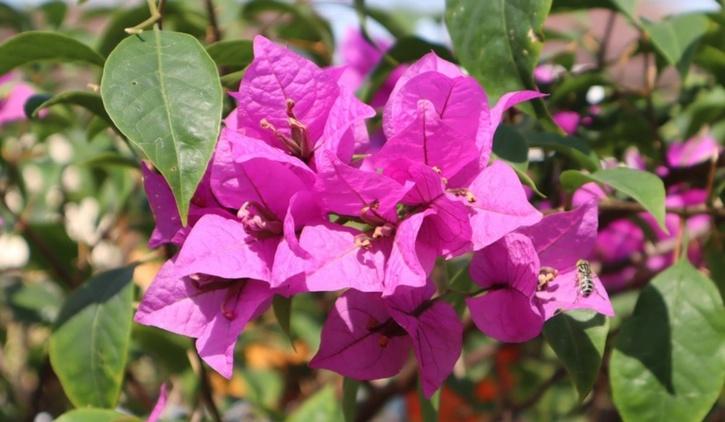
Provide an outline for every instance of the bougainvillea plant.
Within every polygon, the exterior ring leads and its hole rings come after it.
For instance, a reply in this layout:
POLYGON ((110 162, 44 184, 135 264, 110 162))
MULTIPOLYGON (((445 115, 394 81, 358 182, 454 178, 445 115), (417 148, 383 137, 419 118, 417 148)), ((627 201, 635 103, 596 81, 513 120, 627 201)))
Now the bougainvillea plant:
POLYGON ((1 302, 0 418, 71 421, 164 420, 414 420, 582 419, 640 421, 720 419, 725 411, 719 400, 725 379, 725 310, 723 306, 723 154, 725 90, 722 84, 723 12, 717 3, 681 9, 651 2, 519 0, 500 3, 448 0, 444 9, 422 13, 415 32, 391 4, 381 9, 362 1, 334 5, 273 0, 178 2, 148 0, 146 6, 108 11, 89 4, 72 5, 51 1, 28 11, 0 3, 0 147, 0 264, 1 302), (426 24, 443 32, 441 17, 449 36, 420 34, 426 24))

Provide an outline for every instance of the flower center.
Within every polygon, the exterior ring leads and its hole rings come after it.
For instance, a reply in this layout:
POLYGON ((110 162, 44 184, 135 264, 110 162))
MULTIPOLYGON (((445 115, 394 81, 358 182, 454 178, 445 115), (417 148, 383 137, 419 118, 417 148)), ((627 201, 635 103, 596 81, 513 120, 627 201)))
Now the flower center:
POLYGON ((286 99, 286 106, 287 121, 290 131, 289 135, 282 133, 271 123, 266 119, 260 120, 260 125, 263 129, 271 131, 274 136, 278 139, 290 154, 306 161, 310 158, 313 152, 312 143, 310 139, 307 127, 295 116, 294 109, 295 102, 291 99, 286 99))
POLYGON ((237 216, 241 221, 247 232, 262 238, 276 236, 282 234, 283 230, 283 225, 274 214, 270 212, 267 208, 255 201, 245 201, 238 211, 237 216))

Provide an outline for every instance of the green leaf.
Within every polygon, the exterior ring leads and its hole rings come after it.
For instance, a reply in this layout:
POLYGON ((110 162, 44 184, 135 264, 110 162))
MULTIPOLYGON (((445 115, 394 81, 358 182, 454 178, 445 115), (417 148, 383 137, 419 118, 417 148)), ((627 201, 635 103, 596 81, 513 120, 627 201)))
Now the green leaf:
POLYGON ((610 378, 614 403, 624 421, 660 421, 697 422, 703 420, 719 396, 725 377, 725 313, 722 300, 713 282, 683 260, 656 276, 649 285, 642 290, 631 319, 625 321, 617 338, 610 362, 610 378))
POLYGON ((571 136, 563 136, 556 133, 527 131, 522 133, 530 147, 536 147, 553 150, 566 156, 573 160, 587 170, 594 172, 600 168, 598 156, 589 147, 585 141, 579 138, 571 136))
MULTIPOLYGON (((551 0, 446 0, 446 25, 450 33, 454 49, 461 63, 482 85, 493 100, 497 99, 506 92, 524 89, 536 89, 532 75, 534 67, 538 62, 542 43, 540 39, 543 25, 551 6, 551 0)), ((537 114, 553 125, 541 100, 535 100, 533 104, 537 114)))
POLYGON ((428 399, 424 396, 421 384, 419 381, 417 389, 421 412, 423 422, 439 422, 439 417, 438 413, 440 405, 440 388, 428 399))
POLYGON ((591 390, 597 377, 602 360, 603 353, 609 326, 608 319, 603 315, 590 311, 578 310, 560 314, 546 322, 543 332, 545 338, 559 358, 569 374, 579 394, 580 399, 584 399, 591 390))
POLYGON ((677 68, 681 75, 686 75, 688 69, 698 43, 696 42, 706 33, 709 21, 704 15, 696 14, 686 14, 668 18, 656 23, 645 21, 641 24, 648 34, 652 42, 659 52, 666 58, 669 63, 677 68))
POLYGON ((39 7, 43 12, 45 16, 46 23, 56 29, 60 27, 64 20, 67 12, 67 4, 62 1, 55 0, 44 3, 39 7))
POLYGON ((357 409, 357 394, 360 384, 360 382, 351 378, 345 377, 343 379, 343 401, 342 399, 343 414, 345 422, 354 422, 357 409))
POLYGON ((294 348, 293 336, 291 330, 292 298, 275 295, 273 299, 273 310, 276 318, 280 326, 286 335, 292 346, 294 348))
POLYGON ((252 42, 248 40, 227 40, 219 41, 206 47, 207 52, 214 61, 219 67, 230 66, 245 67, 252 61, 253 57, 252 42))
POLYGON ((241 70, 237 71, 221 76, 220 80, 222 85, 226 88, 233 90, 237 90, 239 87, 241 81, 244 76, 246 69, 241 70))
POLYGON ((37 117, 40 111, 57 104, 76 105, 84 108, 105 121, 110 124, 113 123, 104 108, 102 98, 98 95, 93 93, 82 91, 68 91, 56 95, 48 99, 36 106, 32 112, 32 117, 37 117))
POLYGON ((666 231, 665 220, 665 192, 664 185, 661 179, 652 173, 625 168, 616 168, 599 170, 593 173, 589 174, 574 170, 568 170, 561 173, 560 180, 564 188, 571 191, 588 182, 596 182, 605 184, 631 197, 641 204, 647 211, 653 215, 662 229, 666 231))
POLYGON ((28 119, 32 119, 35 111, 42 104, 52 98, 52 95, 46 94, 34 94, 26 100, 23 106, 24 114, 28 119))
POLYGON ((75 409, 65 413, 59 417, 53 422, 142 422, 139 418, 121 413, 114 410, 107 409, 87 408, 82 409, 75 409))
POLYGON ((524 169, 528 168, 528 144, 526 139, 515 129, 506 125, 500 125, 495 132, 493 143, 493 152, 499 157, 517 166, 520 166, 524 169))
POLYGON ((366 5, 364 5, 363 11, 365 15, 375 20, 389 32, 395 38, 401 38, 410 32, 405 27, 393 14, 386 10, 366 5))
POLYGON ((104 65, 104 58, 86 45, 68 36, 53 32, 30 31, 18 34, 8 39, 0 45, 0 74, 3 74, 19 66, 33 62, 42 61, 83 62, 100 66, 104 65))
POLYGON ((276 406, 284 390, 284 382, 280 374, 273 370, 255 369, 245 368, 240 372, 246 384, 247 394, 247 399, 262 409, 268 412, 276 406))
POLYGON ((331 62, 334 43, 331 26, 327 21, 318 16, 312 7, 303 3, 292 3, 276 0, 250 0, 244 5, 241 14, 243 19, 251 23, 263 25, 267 28, 265 32, 272 32, 278 38, 286 40, 293 46, 303 49, 312 56, 318 64, 326 65, 331 62), (269 25, 269 22, 280 22, 278 25, 269 25), (286 20, 281 20, 280 17, 286 17, 286 20), (270 21, 269 16, 275 17, 270 21))
POLYGON ((371 73, 365 86, 361 89, 360 96, 365 102, 369 102, 387 79, 391 72, 399 65, 405 63, 411 63, 417 60, 426 54, 432 51, 442 58, 451 61, 456 61, 448 48, 439 44, 434 44, 414 36, 408 36, 398 39, 395 43, 380 60, 371 73))
POLYGON ((76 407, 93 406, 108 408, 116 405, 120 392, 129 346, 133 308, 133 285, 131 281, 135 266, 129 266, 95 275, 70 295, 60 312, 50 339, 49 351, 51 364, 60 381, 67 396, 76 407))
POLYGON ((101 86, 101 94, 106 110, 117 127, 130 141, 143 151, 165 178, 172 190, 184 225, 186 221, 190 201, 205 171, 220 129, 222 106, 222 91, 215 64, 198 41, 187 34, 154 30, 126 38, 110 55, 104 70, 101 86))
POLYGON ((635 23, 639 21, 639 19, 636 13, 637 1, 639 0, 610 0, 618 10, 624 14, 628 18, 635 23))
POLYGON ((339 402, 335 396, 334 389, 328 385, 309 398, 286 419, 287 422, 299 422, 322 421, 334 421, 342 419, 342 410, 340 407, 339 402))

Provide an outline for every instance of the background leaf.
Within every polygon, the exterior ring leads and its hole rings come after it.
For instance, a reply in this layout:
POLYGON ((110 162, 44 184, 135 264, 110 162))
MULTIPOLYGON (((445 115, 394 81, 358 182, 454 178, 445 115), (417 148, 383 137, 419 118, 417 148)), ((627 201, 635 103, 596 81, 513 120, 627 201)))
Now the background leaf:
POLYGON ((310 397, 285 420, 288 422, 331 421, 342 420, 342 410, 339 402, 335 396, 334 389, 328 385, 310 397))
POLYGON ((610 377, 614 402, 624 421, 635 421, 640 422, 669 420, 682 422, 703 420, 720 393, 725 377, 725 310, 720 296, 713 282, 705 277, 686 261, 681 261, 656 277, 640 294, 632 318, 624 322, 616 341, 610 364, 610 377))
POLYGON ((106 110, 120 131, 143 151, 165 178, 172 190, 183 222, 185 225, 190 201, 210 159, 220 129, 222 106, 222 91, 216 67, 210 57, 196 39, 186 34, 154 30, 139 35, 125 38, 111 54, 105 67, 101 87, 101 94, 106 110))
POLYGON ((662 229, 667 230, 664 223, 665 215, 665 192, 664 185, 661 179, 652 173, 625 168, 616 168, 599 170, 591 174, 587 174, 574 170, 568 170, 561 173, 560 179, 563 186, 569 190, 573 190, 588 182, 597 182, 605 184, 631 197, 641 204, 645 209, 653 215, 662 229))
POLYGON ((60 313, 50 339, 50 360, 68 398, 76 407, 91 406, 108 408, 115 406, 119 396, 129 347, 133 309, 133 285, 131 281, 135 266, 128 266, 119 269, 97 274, 69 296, 60 313))
POLYGON ((86 45, 68 36, 53 32, 31 31, 21 33, 10 38, 0 45, 0 75, 5 73, 19 66, 29 63, 38 61, 51 60, 63 62, 83 62, 96 65, 103 66, 104 58, 86 45))
POLYGON ((643 21, 642 25, 650 37, 651 41, 667 60, 671 65, 675 66, 682 75, 686 75, 695 50, 697 46, 697 41, 706 33, 708 25, 708 20, 704 15, 696 14, 687 14, 667 18, 659 22, 653 22, 643 21))
POLYGON ((345 422, 354 422, 357 409, 357 393, 360 385, 359 381, 344 376, 343 381, 343 398, 342 400, 343 414, 345 422))
POLYGON ((69 91, 55 95, 38 105, 32 112, 33 117, 37 117, 40 111, 44 109, 58 104, 75 105, 82 107, 91 112, 105 121, 109 124, 113 123, 104 108, 102 100, 100 96, 93 93, 81 91, 69 91))
POLYGON ((591 390, 597 377, 603 356, 606 339, 609 327, 608 319, 603 315, 591 311, 577 310, 559 314, 546 322, 543 333, 547 341, 557 355, 569 374, 579 394, 580 399, 584 399, 591 390))
MULTIPOLYGON (((534 67, 538 62, 542 44, 540 38, 543 25, 551 6, 551 0, 493 0, 489 1, 469 0, 446 0, 446 25, 450 34, 455 52, 461 63, 483 86, 492 102, 507 92, 525 89, 536 89, 532 76, 534 67)), ((532 101, 538 117, 551 122, 542 101, 532 101)), ((521 105, 525 110, 527 105, 521 105)))
POLYGON ((246 66, 253 60, 252 42, 248 40, 225 40, 209 45, 206 49, 210 56, 219 67, 228 66, 233 66, 241 68, 246 66))
POLYGON ((65 413, 56 419, 55 422, 141 422, 141 419, 133 416, 121 413, 114 410, 106 409, 84 408, 86 409, 75 409, 65 413))

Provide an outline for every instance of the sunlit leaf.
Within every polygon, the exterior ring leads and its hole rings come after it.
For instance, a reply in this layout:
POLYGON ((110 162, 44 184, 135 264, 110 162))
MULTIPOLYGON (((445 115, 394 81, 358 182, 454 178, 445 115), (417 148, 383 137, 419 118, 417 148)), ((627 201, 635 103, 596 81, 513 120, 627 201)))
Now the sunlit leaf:
POLYGON ((53 32, 30 31, 18 34, 8 39, 0 45, 0 75, 22 65, 39 61, 78 62, 82 62, 100 66, 103 66, 104 60, 102 56, 86 45, 68 36, 53 32))
POLYGON ((547 321, 543 331, 544 336, 563 364, 570 376, 579 394, 581 400, 591 391, 598 374, 602 359, 609 326, 607 318, 603 315, 588 311, 579 310, 560 314, 547 321))
POLYGON ((573 190, 588 182, 596 182, 605 184, 631 197, 641 204, 647 211, 653 215, 662 229, 667 230, 665 226, 665 192, 664 185, 661 179, 652 173, 625 168, 615 168, 599 170, 590 174, 574 170, 568 170, 561 173, 560 178, 562 185, 569 190, 573 190))
POLYGON ((111 54, 105 67, 101 87, 101 94, 106 110, 117 127, 133 143, 141 149, 166 179, 173 192, 182 220, 185 224, 190 201, 207 166, 220 129, 222 105, 222 92, 215 64, 198 41, 187 34, 154 30, 124 39, 111 54))
POLYGON ((59 315, 50 339, 49 355, 52 366, 59 379, 68 398, 76 407, 89 406, 111 408, 115 405, 119 397, 129 346, 133 308, 133 285, 131 281, 135 267, 129 266, 95 275, 69 296, 59 315))
POLYGON ((656 277, 642 290, 632 317, 623 324, 616 341, 610 364, 610 374, 613 400, 624 421, 702 421, 719 396, 725 377, 725 307, 715 285, 687 262, 681 261, 656 277))

